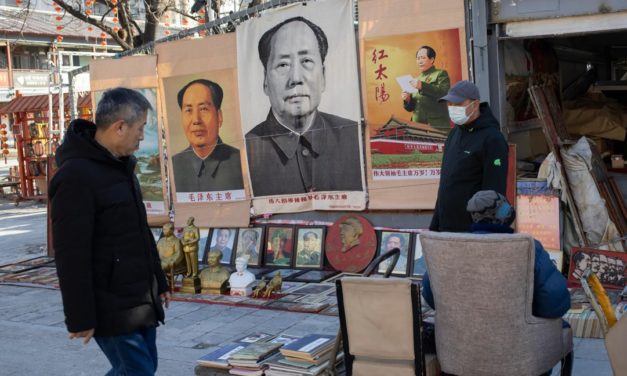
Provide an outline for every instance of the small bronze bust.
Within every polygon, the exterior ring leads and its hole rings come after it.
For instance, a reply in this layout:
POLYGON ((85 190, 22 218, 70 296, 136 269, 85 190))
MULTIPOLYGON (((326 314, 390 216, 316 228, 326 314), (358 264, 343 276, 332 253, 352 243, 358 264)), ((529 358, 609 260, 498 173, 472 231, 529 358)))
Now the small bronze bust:
POLYGON ((219 263, 222 258, 222 252, 216 250, 214 251, 210 251, 208 255, 208 267, 203 270, 200 274, 201 286, 201 293, 220 294, 226 292, 226 286, 230 276, 230 271, 219 263))

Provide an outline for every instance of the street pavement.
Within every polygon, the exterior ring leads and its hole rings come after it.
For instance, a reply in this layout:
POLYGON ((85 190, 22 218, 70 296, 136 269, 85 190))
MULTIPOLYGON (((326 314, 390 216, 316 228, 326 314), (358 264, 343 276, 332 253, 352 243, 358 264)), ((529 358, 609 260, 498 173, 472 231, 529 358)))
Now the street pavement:
MULTIPOLYGON (((94 341, 84 346, 80 340, 68 340, 59 290, 52 288, 5 284, 0 284, 0 375, 7 376, 38 375, 103 375, 110 367, 94 341)), ((337 317, 324 315, 228 306, 224 305, 174 301, 166 312, 166 325, 158 327, 159 369, 157 375, 193 375, 197 359, 222 344, 258 331, 274 334, 287 334, 299 336, 311 333, 336 334, 339 325, 337 317)), ((17 206, 9 200, 0 200, 0 265, 46 255, 46 205, 23 201, 17 206)), ((602 339, 575 339, 575 356, 573 376, 608 376, 612 374, 602 339)))

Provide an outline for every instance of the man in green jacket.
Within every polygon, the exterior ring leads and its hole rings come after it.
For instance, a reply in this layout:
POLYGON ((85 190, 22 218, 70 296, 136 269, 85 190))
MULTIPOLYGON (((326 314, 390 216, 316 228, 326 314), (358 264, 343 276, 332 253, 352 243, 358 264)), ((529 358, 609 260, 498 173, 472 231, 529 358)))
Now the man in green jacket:
POLYGON ((411 84, 418 90, 414 93, 402 92, 403 105, 406 111, 413 112, 411 120, 417 122, 431 125, 431 126, 448 134, 451 128, 447 109, 445 104, 438 102, 438 99, 447 94, 450 87, 450 80, 447 71, 435 68, 434 64, 436 53, 434 49, 429 46, 423 46, 418 49, 416 56, 417 63, 420 73, 417 78, 411 81, 411 84))

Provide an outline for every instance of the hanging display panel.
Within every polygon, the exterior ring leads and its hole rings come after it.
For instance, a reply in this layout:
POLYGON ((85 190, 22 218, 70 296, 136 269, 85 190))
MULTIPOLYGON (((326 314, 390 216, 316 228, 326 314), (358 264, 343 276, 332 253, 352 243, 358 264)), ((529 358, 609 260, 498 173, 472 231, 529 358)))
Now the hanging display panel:
POLYGON ((455 82, 467 78, 467 70, 463 4, 452 0, 441 1, 436 4, 426 1, 394 0, 384 2, 365 0, 359 2, 359 31, 361 58, 362 93, 367 127, 366 142, 367 177, 369 190, 369 209, 433 209, 436 201, 442 155, 445 141, 451 127, 446 104, 437 102, 455 82))
POLYGON ((301 212, 311 210, 364 210, 366 202, 360 121, 360 108, 356 53, 351 1, 334 0, 294 5, 270 12, 239 25, 237 29, 238 69, 240 98, 249 98, 245 106, 241 108, 242 132, 245 136, 247 160, 255 213, 301 212))
POLYGON ((121 86, 137 90, 148 100, 152 107, 147 114, 147 122, 144 128, 144 138, 141 142, 139 148, 134 154, 137 159, 135 172, 139 181, 145 206, 149 221, 153 225, 158 225, 167 221, 169 208, 167 192, 165 188, 165 174, 162 155, 162 125, 159 121, 160 103, 157 91, 158 82, 156 68, 156 56, 134 56, 118 59, 95 60, 90 63, 90 81, 94 106, 94 114, 104 91, 121 86))
POLYGON ((250 201, 248 197, 245 177, 242 172, 242 158, 243 138, 241 134, 237 86, 235 37, 232 33, 195 40, 184 40, 157 45, 156 50, 159 60, 158 69, 162 100, 164 104, 164 120, 168 150, 168 164, 175 211, 175 223, 180 224, 191 214, 195 217, 199 226, 215 227, 219 226, 230 227, 244 226, 248 225, 250 201))

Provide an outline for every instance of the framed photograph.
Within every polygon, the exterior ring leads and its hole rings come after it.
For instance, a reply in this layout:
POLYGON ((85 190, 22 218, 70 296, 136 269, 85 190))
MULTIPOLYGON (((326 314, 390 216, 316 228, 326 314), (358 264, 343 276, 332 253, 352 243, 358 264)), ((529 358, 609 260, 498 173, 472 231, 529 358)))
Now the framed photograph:
POLYGON ((293 248, 294 240, 294 228, 290 226, 268 226, 266 232, 264 262, 266 266, 288 267, 292 267, 294 256, 293 248))
POLYGON ((263 226, 247 228, 239 228, 238 232, 236 252, 235 258, 242 257, 246 258, 248 261, 248 266, 260 266, 262 261, 261 259, 264 230, 263 226))
MULTIPOLYGON (((411 233, 407 232, 381 231, 380 234, 380 244, 377 256, 395 248, 399 248, 401 251, 400 255, 394 268, 392 273, 395 275, 407 275, 408 269, 408 256, 411 237, 411 233)), ((379 264, 378 273, 385 273, 388 266, 392 261, 393 258, 388 258, 379 264)))
POLYGON ((568 287, 581 287, 580 279, 587 269, 596 274, 605 289, 621 290, 625 287, 626 275, 625 266, 627 262, 627 253, 607 251, 589 248, 582 248, 572 247, 571 254, 570 266, 568 274, 568 287))
POLYGON ((294 266, 297 268, 318 269, 322 269, 324 261, 324 243, 325 227, 301 227, 297 229, 296 246, 296 254, 294 266))
POLYGON ((216 250, 222 252, 222 256, 221 263, 230 265, 234 263, 234 254, 235 256, 234 248, 236 244, 235 241, 237 233, 237 229, 227 228, 213 228, 210 233, 209 240, 206 244, 203 259, 203 263, 207 263, 207 256, 209 252, 216 250))
POLYGON ((199 231, 200 237, 198 245, 199 249, 198 255, 200 264, 206 264, 206 260, 205 251, 207 247, 207 244, 209 239, 210 229, 206 228, 200 228, 199 231), (201 253, 200 250, 204 250, 201 253))
POLYGON ((420 234, 416 234, 414 237, 413 247, 414 246, 412 269, 411 267, 411 273, 412 277, 417 277, 421 278, 425 274, 427 270, 425 261, 420 240, 420 234))

